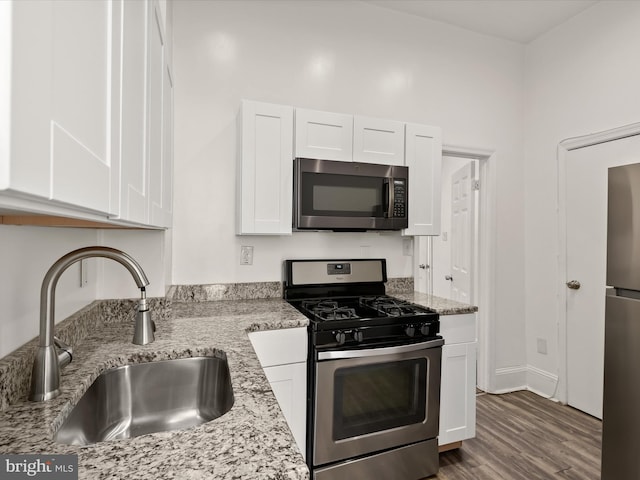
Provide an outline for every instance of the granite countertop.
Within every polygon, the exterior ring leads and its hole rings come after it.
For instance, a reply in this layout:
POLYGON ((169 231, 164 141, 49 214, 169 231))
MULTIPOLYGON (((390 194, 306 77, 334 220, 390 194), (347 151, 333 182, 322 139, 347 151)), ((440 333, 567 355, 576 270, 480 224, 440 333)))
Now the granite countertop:
POLYGON ((415 292, 403 293, 391 294, 396 297, 425 307, 430 308, 441 315, 452 315, 478 312, 478 307, 477 306, 465 304, 452 300, 423 293, 415 292))
POLYGON ((301 480, 310 478, 308 469, 297 447, 248 338, 247 331, 300 327, 307 326, 307 319, 281 299, 267 300, 222 301, 173 305, 174 318, 158 322, 155 342, 143 347, 131 344, 132 329, 121 324, 105 324, 98 334, 89 334, 80 345, 74 347, 74 360, 62 373, 62 395, 45 403, 19 402, 0 413, 0 453, 78 454, 79 479, 282 479, 301 480), (71 446, 53 443, 53 434, 88 387, 102 371, 120 365, 157 360, 205 355, 220 355, 222 351, 227 356, 235 398, 234 404, 230 411, 221 417, 205 424, 183 430, 149 434, 125 440, 110 441, 83 447, 71 446))
MULTIPOLYGON (((309 471, 295 443, 246 333, 252 331, 304 327, 309 323, 304 316, 281 299, 258 299, 176 303, 172 305, 173 315, 157 322, 156 342, 143 346, 131 344, 133 323, 106 322, 87 334, 80 344, 74 346, 74 361, 62 371, 61 396, 44 403, 19 401, 0 413, 0 453, 78 454, 79 478, 84 479, 279 479, 302 480, 309 478, 309 471), (117 440, 81 447, 58 444, 53 441, 53 435, 76 403, 99 374, 106 370, 121 365, 204 355, 227 355, 235 399, 232 409, 220 418, 199 426, 183 430, 155 433, 124 440, 117 440)), ((478 308, 420 293, 390 293, 395 296, 433 309, 442 315, 474 312, 478 308)))

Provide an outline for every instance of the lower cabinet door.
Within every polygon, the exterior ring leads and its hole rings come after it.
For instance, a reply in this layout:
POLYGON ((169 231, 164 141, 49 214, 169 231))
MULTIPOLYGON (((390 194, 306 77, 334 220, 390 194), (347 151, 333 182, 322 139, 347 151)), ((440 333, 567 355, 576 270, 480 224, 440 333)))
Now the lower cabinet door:
POLYGON ((475 437, 476 409, 475 395, 476 381, 476 342, 444 345, 442 355, 442 370, 440 405, 439 445, 444 445, 470 438, 475 437))
POLYGON ((264 371, 296 442, 301 453, 305 458, 306 418, 306 362, 297 363, 274 366, 264 368, 264 371))

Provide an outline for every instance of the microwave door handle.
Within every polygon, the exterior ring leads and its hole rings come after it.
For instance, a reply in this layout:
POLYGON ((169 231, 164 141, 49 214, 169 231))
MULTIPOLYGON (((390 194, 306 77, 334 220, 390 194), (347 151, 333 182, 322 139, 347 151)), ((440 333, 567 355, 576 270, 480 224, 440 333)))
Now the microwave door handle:
POLYGON ((394 190, 393 183, 392 179, 386 177, 383 181, 383 189, 384 205, 383 203, 384 217, 387 218, 392 218, 393 206, 394 190))

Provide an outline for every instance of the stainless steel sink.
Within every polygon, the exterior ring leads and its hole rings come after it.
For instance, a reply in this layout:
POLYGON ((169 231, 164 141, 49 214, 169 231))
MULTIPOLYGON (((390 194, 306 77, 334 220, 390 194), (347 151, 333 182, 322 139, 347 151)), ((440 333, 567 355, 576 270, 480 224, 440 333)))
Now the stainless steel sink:
POLYGON ((102 373, 87 390, 55 435, 55 442, 76 445, 86 445, 108 440, 123 439, 155 432, 181 429, 205 423, 224 415, 232 407, 234 399, 227 360, 215 357, 194 357, 119 367, 102 373))

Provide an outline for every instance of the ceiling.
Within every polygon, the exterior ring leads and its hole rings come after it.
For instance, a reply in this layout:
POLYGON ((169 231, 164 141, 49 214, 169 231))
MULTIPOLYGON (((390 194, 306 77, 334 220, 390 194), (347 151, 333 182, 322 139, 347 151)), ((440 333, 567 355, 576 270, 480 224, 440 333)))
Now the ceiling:
POLYGON ((598 2, 598 0, 363 0, 367 3, 453 25, 480 33, 526 44, 598 2))

